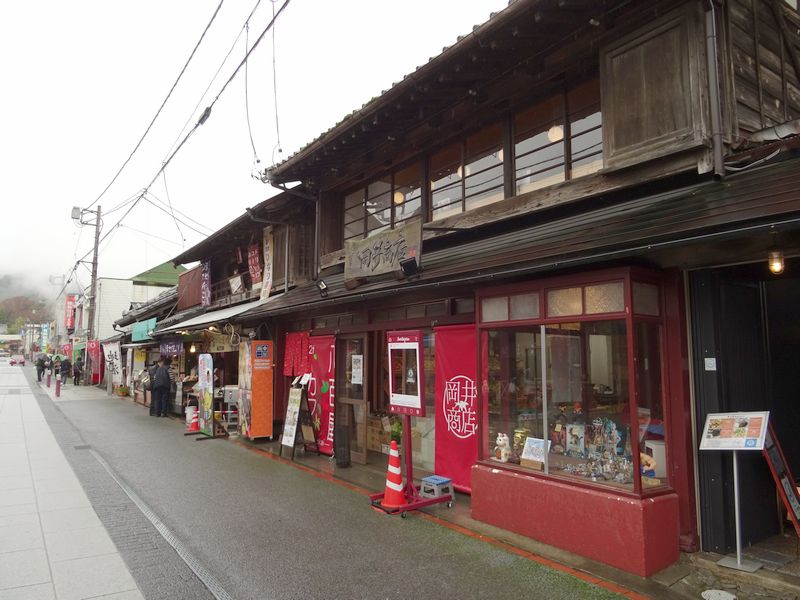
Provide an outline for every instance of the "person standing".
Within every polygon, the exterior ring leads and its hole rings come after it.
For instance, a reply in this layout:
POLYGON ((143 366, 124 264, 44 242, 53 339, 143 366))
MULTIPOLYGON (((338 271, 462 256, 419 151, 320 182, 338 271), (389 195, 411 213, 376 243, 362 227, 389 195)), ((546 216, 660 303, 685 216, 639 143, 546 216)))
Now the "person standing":
POLYGON ((37 382, 41 382, 45 369, 45 361, 43 356, 39 355, 35 363, 37 375, 37 382))
POLYGON ((159 362, 153 362, 148 372, 149 382, 150 399, 149 412, 150 416, 157 416, 156 409, 156 393, 154 384, 155 382, 155 375, 157 370, 159 366, 159 362))
POLYGON ((171 379, 169 366, 170 358, 162 358, 155 372, 152 386, 155 399, 155 416, 163 417, 167 417, 167 405, 171 384, 171 379))
POLYGON ((60 357, 56 356, 53 361, 53 374, 54 378, 58 379, 60 376, 61 364, 62 362, 60 357))
POLYGON ((75 386, 79 386, 83 368, 83 360, 79 357, 75 362, 73 366, 73 381, 75 386))
POLYGON ((61 377, 62 385, 66 385, 68 377, 69 377, 72 366, 70 361, 68 357, 65 357, 61 364, 61 377))

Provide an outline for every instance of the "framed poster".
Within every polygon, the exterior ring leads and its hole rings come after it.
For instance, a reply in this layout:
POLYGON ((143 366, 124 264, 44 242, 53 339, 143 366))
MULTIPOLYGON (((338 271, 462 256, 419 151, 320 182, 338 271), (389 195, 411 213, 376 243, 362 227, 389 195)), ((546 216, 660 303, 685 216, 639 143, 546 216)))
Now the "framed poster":
POLYGON ((296 435, 302 395, 302 389, 298 387, 290 389, 288 399, 282 439, 281 444, 290 448, 294 447, 296 435))
POLYGON ((762 450, 764 447, 769 417, 769 411, 757 412, 711 413, 707 415, 699 446, 699 450, 762 450))
POLYGON ((423 336, 421 330, 401 331, 387 332, 387 342, 389 369, 389 390, 390 412, 394 413, 421 417, 425 416, 423 357, 423 336))

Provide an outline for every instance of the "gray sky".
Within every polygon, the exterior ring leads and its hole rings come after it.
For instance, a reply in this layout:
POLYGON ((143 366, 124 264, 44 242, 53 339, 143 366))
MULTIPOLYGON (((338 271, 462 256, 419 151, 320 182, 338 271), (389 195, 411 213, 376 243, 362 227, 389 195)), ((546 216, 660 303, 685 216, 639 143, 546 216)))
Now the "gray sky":
MULTIPOLYGON (((220 0, 76 0, 41 0, 37 2, 4 2, 0 4, 0 175, 4 230, 0 252, 0 274, 19 274, 53 297, 60 288, 47 285, 48 276, 66 274, 77 260, 91 250, 94 227, 76 227, 69 218, 72 206, 88 206, 99 196, 144 133, 218 4, 220 0)), ((272 39, 269 33, 251 56, 248 67, 248 95, 252 136, 263 167, 285 158, 447 46, 508 4, 506 0, 337 0, 293 0, 276 21, 277 98, 282 153, 278 153, 273 95, 272 39)), ((153 201, 171 202, 173 207, 206 227, 177 216, 202 233, 214 231, 275 191, 252 177, 253 157, 245 112, 245 78, 243 69, 218 100, 208 121, 196 131, 165 171, 152 187, 153 201)), ((120 177, 99 202, 104 213, 122 204, 151 182, 190 118, 193 125, 245 55, 244 22, 257 0, 226 0, 182 79, 146 139, 120 177), (211 80, 240 33, 237 44, 213 84, 211 80)), ((100 248, 99 276, 127 278, 167 260, 204 237, 143 200, 100 248)), ((252 45, 283 1, 262 0, 250 22, 249 40, 252 45)), ((105 234, 130 205, 103 216, 105 234)), ((78 282, 89 285, 89 266, 78 269, 78 282)))

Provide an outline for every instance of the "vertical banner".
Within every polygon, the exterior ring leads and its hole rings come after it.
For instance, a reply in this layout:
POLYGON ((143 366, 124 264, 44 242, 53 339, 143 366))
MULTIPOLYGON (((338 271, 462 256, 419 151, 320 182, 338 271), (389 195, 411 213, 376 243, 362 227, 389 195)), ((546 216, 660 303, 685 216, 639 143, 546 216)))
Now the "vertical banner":
POLYGON ((310 336, 309 341, 308 351, 312 376, 308 385, 308 401, 313 427, 316 435, 319 452, 331 456, 334 449, 334 398, 335 336, 310 336))
POLYGON ((474 325, 435 328, 435 395, 437 406, 435 413, 436 424, 435 469, 436 473, 452 479, 454 486, 463 490, 470 490, 470 472, 478 457, 478 398, 476 380, 476 337, 474 325))
POLYGON ((400 414, 421 417, 425 417, 423 359, 423 339, 422 332, 418 330, 411 331, 398 331, 386 332, 387 340, 389 376, 389 392, 390 412, 400 414))
MULTIPOLYGON (((132 348, 128 348, 126 352, 127 352, 127 365, 125 385, 130 389, 132 389, 133 373, 133 367, 134 351, 132 348)), ((177 397, 180 398, 180 396, 177 397)))
POLYGON ((249 244, 247 254, 248 262, 248 266, 252 284, 257 284, 262 282, 262 273, 260 255, 260 247, 258 243, 249 244))
POLYGON ((89 340, 87 343, 87 353, 89 358, 91 373, 91 384, 95 384, 99 383, 103 372, 103 362, 101 358, 100 342, 97 340, 89 340))
POLYGON ((271 228, 265 228, 263 234, 263 255, 264 259, 263 263, 263 282, 259 299, 263 301, 268 299, 271 292, 273 277, 273 268, 272 264, 273 252, 273 237, 271 228))
POLYGON ((75 306, 76 296, 73 294, 66 294, 65 317, 65 329, 74 329, 75 321, 75 306))
POLYGON ((120 343, 118 342, 102 344, 102 347, 105 358, 106 368, 111 377, 112 383, 115 386, 119 386, 122 382, 122 365, 120 353, 120 343))
POLYGON ((201 304, 204 308, 210 306, 212 297, 211 288, 211 270, 210 261, 205 261, 201 263, 201 304))
POLYGON ((211 354, 200 354, 198 357, 198 379, 200 393, 199 404, 199 426, 201 433, 211 437, 215 436, 214 435, 213 384, 213 360, 211 354))

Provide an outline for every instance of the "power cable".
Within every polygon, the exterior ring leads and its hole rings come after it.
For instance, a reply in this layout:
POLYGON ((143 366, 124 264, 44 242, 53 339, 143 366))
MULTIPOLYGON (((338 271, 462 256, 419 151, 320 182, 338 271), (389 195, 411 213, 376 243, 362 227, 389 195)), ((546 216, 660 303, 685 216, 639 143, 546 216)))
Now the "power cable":
MULTIPOLYGON (((253 153, 253 164, 251 168, 251 175, 253 178, 260 179, 260 170, 259 168, 260 162, 254 142, 251 127, 249 106, 248 63, 245 63, 245 84, 244 88, 245 94, 245 107, 246 119, 249 137, 253 153)), ((247 50, 249 43, 249 20, 245 25, 245 49, 247 50)))
POLYGON ((127 225, 120 225, 120 228, 122 228, 147 236, 175 245, 181 246, 182 244, 173 240, 156 235, 127 225))
POLYGON ((164 184, 165 193, 171 214, 179 234, 184 243, 186 239, 181 230, 178 224, 178 221, 175 215, 171 202, 168 190, 166 178, 166 172, 162 170, 162 176, 164 184))
MULTIPOLYGON (((275 152, 276 148, 279 154, 283 152, 280 140, 279 118, 277 88, 276 57, 275 28, 272 29, 272 59, 273 81, 273 94, 274 100, 275 120, 277 141, 276 145, 273 149, 272 158, 272 163, 275 164, 275 152)), ((278 0, 271 0, 273 15, 273 19, 275 16, 275 2, 278 0)))
POLYGON ((210 27, 214 21, 224 1, 220 0, 218 5, 187 60, 165 98, 144 133, 141 137, 128 157, 109 183, 97 198, 86 208, 90 208, 100 200, 117 179, 140 146, 152 127, 183 75, 201 43, 210 27))
MULTIPOLYGON (((185 213, 176 208, 173 208, 173 211, 187 220, 199 226, 204 229, 208 230, 208 232, 213 233, 214 231, 213 229, 194 219, 185 213)), ((159 202, 162 206, 166 206, 166 203, 157 196, 151 191, 148 191, 147 194, 152 200, 159 202)), ((184 221, 179 221, 182 223, 184 221)))
MULTIPOLYGON (((170 213, 168 210, 157 204, 147 197, 143 198, 150 204, 159 210, 169 215, 170 213)), ((202 236, 207 236, 207 234, 189 225, 182 221, 179 221, 184 224, 184 226, 198 234, 202 236)))

